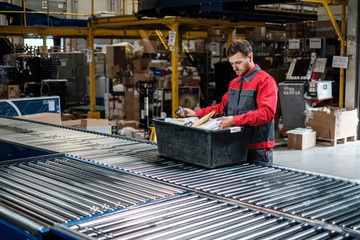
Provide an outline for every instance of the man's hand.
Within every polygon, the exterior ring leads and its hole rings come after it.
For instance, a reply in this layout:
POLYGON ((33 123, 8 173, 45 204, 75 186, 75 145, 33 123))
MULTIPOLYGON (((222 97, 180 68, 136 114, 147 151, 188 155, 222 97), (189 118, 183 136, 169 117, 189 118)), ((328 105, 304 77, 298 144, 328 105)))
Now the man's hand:
POLYGON ((185 111, 185 117, 196 117, 197 115, 196 116, 196 111, 193 110, 188 108, 183 108, 185 111))
POLYGON ((221 126, 220 124, 220 129, 225 129, 235 126, 234 120, 233 116, 225 116, 223 117, 217 118, 218 121, 222 121, 221 126))

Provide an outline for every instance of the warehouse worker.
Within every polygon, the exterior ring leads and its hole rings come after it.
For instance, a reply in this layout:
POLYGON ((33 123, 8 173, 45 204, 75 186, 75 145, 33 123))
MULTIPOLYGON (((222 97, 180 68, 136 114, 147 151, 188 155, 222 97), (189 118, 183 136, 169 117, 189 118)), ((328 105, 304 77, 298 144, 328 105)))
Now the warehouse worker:
POLYGON ((274 79, 253 62, 253 54, 251 44, 246 40, 234 40, 227 51, 227 55, 232 66, 238 77, 232 80, 229 85, 228 91, 223 97, 221 102, 216 105, 194 111, 185 107, 186 117, 201 117, 215 110, 215 114, 222 114, 223 116, 217 119, 222 121, 219 129, 224 129, 235 126, 249 125, 253 127, 248 154, 247 161, 269 164, 273 163, 273 154, 272 150, 275 145, 274 136, 274 119, 277 103, 277 85, 274 79))

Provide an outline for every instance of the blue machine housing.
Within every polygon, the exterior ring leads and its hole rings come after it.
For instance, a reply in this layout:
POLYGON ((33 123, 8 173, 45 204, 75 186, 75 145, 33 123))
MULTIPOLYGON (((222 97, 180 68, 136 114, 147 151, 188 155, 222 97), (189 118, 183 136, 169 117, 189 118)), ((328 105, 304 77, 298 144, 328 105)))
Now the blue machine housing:
MULTIPOLYGON (((63 19, 52 16, 48 16, 47 14, 35 14, 35 11, 34 14, 30 13, 26 13, 26 25, 29 26, 51 26, 74 27, 87 27, 87 20, 67 19, 63 19)), ((9 25, 24 25, 24 13, 4 13, 7 17, 9 25), (13 20, 10 22, 10 18, 13 20)), ((22 7, 4 2, 0 2, 0 11, 23 11, 22 7)), ((34 11, 30 9, 26 9, 26 11, 34 11)))
POLYGON ((181 1, 173 0, 139 0, 138 3, 139 14, 145 16, 154 16, 159 17, 170 16, 174 16, 210 18, 224 18, 235 22, 243 20, 254 21, 262 21, 278 23, 295 22, 310 20, 317 20, 317 14, 288 13, 279 11, 260 11, 255 9, 255 5, 264 4, 283 3, 290 2, 283 0, 271 0, 267 1, 263 0, 216 0, 212 1, 204 0, 185 0, 181 1))

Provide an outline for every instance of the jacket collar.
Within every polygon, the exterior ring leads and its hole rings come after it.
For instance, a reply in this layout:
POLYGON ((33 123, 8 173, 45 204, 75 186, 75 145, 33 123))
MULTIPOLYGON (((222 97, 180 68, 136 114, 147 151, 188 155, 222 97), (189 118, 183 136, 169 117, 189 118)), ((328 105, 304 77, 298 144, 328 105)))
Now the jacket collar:
POLYGON ((249 83, 257 73, 261 70, 260 66, 256 64, 252 70, 251 70, 243 76, 240 76, 238 80, 236 81, 239 82, 242 78, 248 83, 249 83))

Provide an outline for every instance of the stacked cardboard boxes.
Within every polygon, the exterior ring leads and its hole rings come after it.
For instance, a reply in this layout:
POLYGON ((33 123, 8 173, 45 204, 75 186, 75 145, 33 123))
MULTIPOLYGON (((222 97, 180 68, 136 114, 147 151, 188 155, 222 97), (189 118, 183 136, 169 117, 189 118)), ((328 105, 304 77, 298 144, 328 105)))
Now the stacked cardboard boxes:
MULTIPOLYGON (((336 32, 330 20, 325 20, 323 21, 317 21, 316 24, 316 37, 334 38, 338 37, 337 36, 336 32)), ((338 26, 341 26, 339 21, 337 21, 338 26)))
POLYGON ((314 25, 313 22, 296 22, 292 23, 287 23, 286 26, 286 37, 287 39, 300 38, 308 38, 315 37, 314 25))
POLYGON ((116 77, 117 73, 118 72, 127 70, 127 60, 125 48, 124 46, 106 46, 106 77, 111 78, 112 78, 116 77))
POLYGON ((185 86, 199 86, 201 81, 201 78, 197 68, 196 67, 186 66, 184 68, 183 75, 185 75, 184 78, 183 76, 179 82, 179 85, 180 87, 185 86), (185 74, 186 72, 186 76, 185 74))
POLYGON ((125 94, 125 116, 127 120, 133 120, 140 121, 140 95, 137 91, 137 90, 130 88, 128 88, 125 94))
POLYGON ((0 98, 3 99, 7 99, 20 98, 20 90, 18 85, 3 85, 1 88, 1 93, 0 98))
POLYGON ((167 88, 171 87, 171 71, 169 70, 171 66, 171 63, 165 60, 152 60, 149 64, 150 73, 150 77, 154 79, 156 82, 156 87, 159 88, 167 88))
POLYGON ((105 116, 108 118, 118 118, 123 119, 125 116, 125 99, 124 95, 120 96, 116 96, 109 94, 104 94, 104 100, 105 116))
POLYGON ((252 41, 262 41, 269 40, 269 31, 265 26, 261 26, 261 27, 250 28, 245 30, 245 36, 247 40, 252 41))

